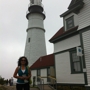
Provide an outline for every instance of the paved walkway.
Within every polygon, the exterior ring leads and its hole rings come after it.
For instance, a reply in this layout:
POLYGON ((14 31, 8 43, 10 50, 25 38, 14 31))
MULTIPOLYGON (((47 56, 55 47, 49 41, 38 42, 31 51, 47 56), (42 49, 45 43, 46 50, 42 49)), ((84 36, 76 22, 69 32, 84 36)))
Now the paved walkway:
MULTIPOLYGON (((16 86, 7 86, 7 90, 16 90, 16 86)), ((37 88, 30 88, 30 90, 40 90, 37 88)))
POLYGON ((55 90, 53 89, 47 85, 44 85, 44 90, 55 90))
MULTIPOLYGON (((55 90, 51 88, 47 85, 44 85, 44 90, 55 90)), ((30 88, 30 90, 40 90, 37 88, 30 88)))
MULTIPOLYGON (((4 86, 8 89, 6 90, 16 90, 16 87, 14 86, 4 86)), ((44 85, 44 90, 55 90, 51 88, 47 85, 44 85)), ((37 88, 30 88, 30 90, 40 90, 37 88)), ((3 89, 2 88, 2 90, 3 90, 3 89)))
POLYGON ((30 88, 30 90, 40 90, 37 88, 30 88))

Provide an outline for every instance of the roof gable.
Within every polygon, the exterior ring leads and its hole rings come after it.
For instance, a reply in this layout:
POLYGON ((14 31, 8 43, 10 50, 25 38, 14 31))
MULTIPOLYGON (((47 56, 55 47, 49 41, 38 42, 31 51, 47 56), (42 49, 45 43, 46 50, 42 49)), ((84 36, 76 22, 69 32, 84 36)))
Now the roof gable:
POLYGON ((69 14, 73 12, 77 14, 78 13, 79 13, 82 8, 83 8, 84 4, 83 0, 72 0, 69 6, 67 11, 60 15, 62 17, 64 17, 69 14))
POLYGON ((63 34, 64 32, 64 27, 61 27, 56 33, 49 41, 51 41, 56 38, 63 34))
POLYGON ((75 4, 80 1, 82 0, 72 0, 68 8, 69 9, 75 4))
POLYGON ((77 31, 78 27, 78 26, 75 27, 70 29, 66 31, 65 32, 64 27, 60 28, 56 34, 48 41, 53 42, 55 42, 58 38, 63 37, 65 37, 69 34, 71 34, 71 32, 77 31))
POLYGON ((54 54, 50 54, 50 55, 43 56, 38 59, 33 65, 31 65, 30 69, 35 69, 47 67, 52 66, 54 66, 54 54))

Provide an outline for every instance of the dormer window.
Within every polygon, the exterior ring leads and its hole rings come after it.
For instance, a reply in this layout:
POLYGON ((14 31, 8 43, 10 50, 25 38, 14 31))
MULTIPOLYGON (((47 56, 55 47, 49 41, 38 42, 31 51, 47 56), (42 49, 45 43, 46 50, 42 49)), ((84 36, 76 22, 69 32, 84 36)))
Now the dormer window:
POLYGON ((67 19, 66 20, 66 29, 68 30, 74 27, 74 16, 72 16, 67 19))

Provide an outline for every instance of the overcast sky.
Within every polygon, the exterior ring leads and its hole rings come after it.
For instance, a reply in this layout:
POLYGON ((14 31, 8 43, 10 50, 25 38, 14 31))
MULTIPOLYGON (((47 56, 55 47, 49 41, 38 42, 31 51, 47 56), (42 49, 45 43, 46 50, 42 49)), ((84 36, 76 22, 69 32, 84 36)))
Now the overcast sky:
MULTIPOLYGON (((8 79, 12 77, 13 75, 13 73, 17 65, 17 62, 19 57, 24 55, 24 51, 25 47, 26 39, 27 32, 26 31, 28 24, 28 22, 26 18, 26 12, 28 8, 29 0, 0 0, 0 74, 3 78, 8 79)), ((59 28, 63 26, 63 21, 61 17, 60 19, 60 14, 64 13, 69 5, 71 0, 41 0, 43 1, 44 9, 46 13, 46 19, 44 21, 44 27, 46 31, 45 33, 46 43, 47 50, 47 54, 53 53, 53 44, 48 41, 59 29, 59 28)))

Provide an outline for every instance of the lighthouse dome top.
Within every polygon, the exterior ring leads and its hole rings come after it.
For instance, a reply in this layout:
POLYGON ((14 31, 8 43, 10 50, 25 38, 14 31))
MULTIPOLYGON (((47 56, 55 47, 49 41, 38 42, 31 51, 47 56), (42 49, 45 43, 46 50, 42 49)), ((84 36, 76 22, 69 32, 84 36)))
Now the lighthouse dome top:
POLYGON ((42 6, 42 0, 30 0, 30 6, 35 5, 37 5, 42 6))
POLYGON ((42 0, 30 0, 30 2, 28 6, 28 10, 26 14, 26 18, 28 19, 28 16, 33 13, 37 13, 43 15, 43 19, 45 19, 46 16, 45 15, 44 7, 42 3, 42 0))

